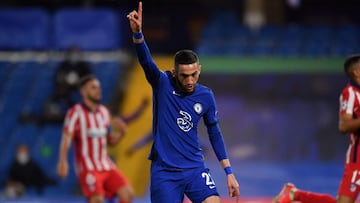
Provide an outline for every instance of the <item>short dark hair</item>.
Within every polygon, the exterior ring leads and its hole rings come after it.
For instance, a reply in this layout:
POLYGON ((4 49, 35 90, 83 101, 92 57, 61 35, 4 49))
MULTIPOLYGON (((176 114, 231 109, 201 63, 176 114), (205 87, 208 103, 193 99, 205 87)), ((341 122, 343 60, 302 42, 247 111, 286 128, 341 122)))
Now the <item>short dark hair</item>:
POLYGON ((96 76, 92 74, 87 74, 89 75, 86 75, 80 78, 78 82, 78 88, 80 89, 84 87, 89 81, 93 80, 97 80, 97 77, 96 76))
POLYGON ((199 61, 199 59, 197 55, 194 51, 186 49, 185 49, 178 51, 175 55, 174 60, 175 64, 175 68, 179 67, 178 66, 178 65, 185 64, 191 64, 199 61))
POLYGON ((352 77, 351 72, 352 68, 354 64, 360 61, 360 54, 353 54, 355 55, 351 55, 347 57, 344 63, 344 70, 347 76, 351 78, 352 77))

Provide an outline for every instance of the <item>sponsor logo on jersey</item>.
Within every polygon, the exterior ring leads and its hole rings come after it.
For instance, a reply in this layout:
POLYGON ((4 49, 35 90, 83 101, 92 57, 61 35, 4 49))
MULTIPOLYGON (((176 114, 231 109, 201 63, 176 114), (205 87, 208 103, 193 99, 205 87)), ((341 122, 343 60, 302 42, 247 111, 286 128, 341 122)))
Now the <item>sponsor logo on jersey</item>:
POLYGON ((192 118, 190 114, 184 111, 180 110, 179 114, 182 116, 179 118, 177 118, 177 124, 180 129, 185 132, 186 132, 190 131, 193 127, 192 118))
POLYGON ((107 131, 106 128, 92 128, 94 129, 89 129, 88 131, 88 135, 91 137, 102 137, 106 136, 107 131))

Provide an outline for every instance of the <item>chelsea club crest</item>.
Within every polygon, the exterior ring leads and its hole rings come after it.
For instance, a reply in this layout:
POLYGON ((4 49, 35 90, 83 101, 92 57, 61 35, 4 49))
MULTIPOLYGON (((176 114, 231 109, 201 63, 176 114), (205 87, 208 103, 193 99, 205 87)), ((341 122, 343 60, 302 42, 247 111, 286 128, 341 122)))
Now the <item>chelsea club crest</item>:
POLYGON ((193 107, 196 113, 199 114, 202 112, 202 105, 199 103, 195 103, 193 107))

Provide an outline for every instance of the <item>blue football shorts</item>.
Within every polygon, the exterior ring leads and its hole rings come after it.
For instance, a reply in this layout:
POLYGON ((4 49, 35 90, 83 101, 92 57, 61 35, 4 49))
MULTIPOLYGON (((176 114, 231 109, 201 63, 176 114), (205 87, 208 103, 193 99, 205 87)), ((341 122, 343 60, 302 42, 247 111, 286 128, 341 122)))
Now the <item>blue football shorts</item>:
POLYGON ((200 203, 208 197, 215 195, 215 196, 219 196, 214 180, 212 179, 208 168, 200 167, 192 169, 180 170, 168 170, 159 164, 153 163, 151 166, 151 184, 150 188, 151 192, 151 202, 156 203, 182 203, 184 198, 184 194, 194 203, 200 203))

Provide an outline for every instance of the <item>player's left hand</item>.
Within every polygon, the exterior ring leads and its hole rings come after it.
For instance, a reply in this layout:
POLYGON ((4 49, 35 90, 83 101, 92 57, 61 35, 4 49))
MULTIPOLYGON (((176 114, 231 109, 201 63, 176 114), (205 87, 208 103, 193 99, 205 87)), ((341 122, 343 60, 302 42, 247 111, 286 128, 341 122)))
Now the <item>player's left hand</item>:
POLYGON ((125 135, 127 131, 127 125, 124 120, 120 117, 113 117, 111 123, 112 121, 112 127, 116 130, 120 131, 122 135, 125 135))
POLYGON ((239 201, 240 193, 239 185, 234 175, 233 174, 229 174, 228 176, 227 174, 227 184, 230 198, 231 197, 236 197, 236 201, 238 202, 239 201))
POLYGON ((127 16, 130 22, 130 27, 133 33, 139 33, 141 32, 142 22, 142 2, 139 2, 138 6, 138 10, 137 11, 135 10, 131 11, 127 16))

